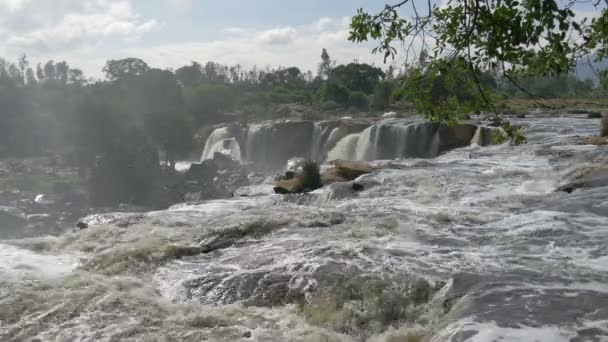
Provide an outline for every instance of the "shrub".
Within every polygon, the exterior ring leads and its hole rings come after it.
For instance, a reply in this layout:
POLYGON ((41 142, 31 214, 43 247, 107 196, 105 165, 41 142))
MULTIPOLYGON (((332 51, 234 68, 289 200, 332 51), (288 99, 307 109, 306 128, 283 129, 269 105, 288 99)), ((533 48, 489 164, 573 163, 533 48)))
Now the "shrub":
POLYGON ((300 176, 300 187, 304 190, 314 190, 319 188, 322 186, 321 179, 320 170, 318 164, 312 161, 306 161, 302 167, 302 173, 300 176))
POLYGON ((608 115, 606 115, 602 117, 601 126, 601 136, 605 137, 608 136, 608 115))
POLYGON ((587 113, 587 117, 590 119, 598 119, 602 118, 602 113, 598 112, 591 111, 587 113))
POLYGON ((393 93, 393 84, 389 82, 380 82, 375 88, 373 96, 373 100, 372 107, 378 110, 383 110, 389 107, 392 93, 393 93))
POLYGON ((352 92, 349 97, 348 103, 349 107, 355 108, 362 111, 369 111, 370 105, 369 100, 366 94, 365 93, 356 91, 357 92, 352 92))
POLYGON ((336 109, 340 108, 340 105, 334 101, 328 100, 330 101, 325 101, 320 104, 320 109, 324 111, 336 110, 336 109))

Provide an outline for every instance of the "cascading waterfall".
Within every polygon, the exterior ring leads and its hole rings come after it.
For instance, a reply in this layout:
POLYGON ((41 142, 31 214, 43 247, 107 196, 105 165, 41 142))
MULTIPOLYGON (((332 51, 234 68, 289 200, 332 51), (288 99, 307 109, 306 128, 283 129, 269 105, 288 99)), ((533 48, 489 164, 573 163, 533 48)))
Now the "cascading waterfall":
POLYGON ((212 159, 215 152, 223 153, 238 161, 248 161, 258 170, 274 171, 284 168, 286 162, 292 158, 312 159, 320 163, 329 160, 339 159, 352 160, 386 160, 402 158, 432 158, 449 149, 466 146, 470 143, 476 143, 482 146, 489 145, 494 128, 477 128, 477 135, 473 124, 465 124, 454 127, 441 126, 437 124, 402 120, 384 120, 368 126, 364 130, 365 124, 333 121, 318 122, 300 121, 272 122, 249 125, 246 129, 222 127, 215 130, 209 137, 201 159, 212 159))
POLYGON ((229 138, 220 141, 211 147, 203 157, 203 160, 208 159, 213 159, 215 154, 216 153, 220 153, 226 155, 230 157, 234 160, 240 162, 242 159, 240 146, 238 142, 235 138, 229 138))
POLYGON ((418 124, 405 124, 397 122, 382 122, 369 127, 359 134, 352 134, 345 137, 337 143, 335 147, 328 153, 328 160, 338 159, 357 160, 373 160, 403 158, 431 158, 437 156, 439 151, 439 142, 438 125, 426 123, 418 124))
POLYGON ((207 138, 202 155, 201 156, 201 161, 208 159, 213 159, 213 152, 210 151, 220 142, 226 139, 233 138, 230 134, 228 127, 222 127, 214 130, 208 138, 207 138))
POLYGON ((264 163, 268 162, 269 158, 268 150, 267 148, 269 143, 273 143, 269 140, 271 128, 269 125, 250 125, 248 129, 246 143, 246 157, 247 161, 257 163, 264 163))
POLYGON ((328 153, 327 159, 330 160, 342 159, 345 160, 352 160, 356 159, 356 152, 360 134, 351 134, 338 141, 334 148, 328 153))

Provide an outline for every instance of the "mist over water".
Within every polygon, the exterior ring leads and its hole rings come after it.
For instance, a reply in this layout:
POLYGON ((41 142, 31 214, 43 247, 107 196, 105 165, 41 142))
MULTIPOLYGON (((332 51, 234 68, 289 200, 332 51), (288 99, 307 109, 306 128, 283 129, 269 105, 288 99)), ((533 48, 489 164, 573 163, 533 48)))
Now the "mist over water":
MULTIPOLYGON (((475 144, 439 155, 433 129, 423 126, 396 126, 379 123, 359 132, 337 134, 334 128, 316 131, 310 124, 311 141, 335 141, 325 152, 330 158, 391 159, 398 157, 422 157, 373 162, 382 168, 357 180, 366 186, 359 192, 331 185, 304 196, 273 195, 271 182, 247 187, 251 196, 176 205, 163 211, 96 215, 87 219, 91 228, 54 238, 44 237, 0 243, 0 341, 118 341, 370 341, 405 340, 405 336, 421 336, 428 341, 601 341, 608 333, 608 211, 605 187, 582 189, 569 194, 553 191, 572 173, 607 157, 605 147, 576 145, 581 136, 596 134, 598 120, 569 117, 520 119, 530 143, 520 146, 501 145, 482 147, 475 144), (399 140, 395 151, 381 148, 399 140), (573 128, 564 134, 563 127, 573 128)), ((251 156, 251 143, 268 146, 260 132, 270 127, 249 128, 243 156, 251 156)), ((215 131, 202 154, 207 157, 217 144, 238 137, 215 131)), ((320 155, 319 149, 306 146, 306 150, 320 155)))

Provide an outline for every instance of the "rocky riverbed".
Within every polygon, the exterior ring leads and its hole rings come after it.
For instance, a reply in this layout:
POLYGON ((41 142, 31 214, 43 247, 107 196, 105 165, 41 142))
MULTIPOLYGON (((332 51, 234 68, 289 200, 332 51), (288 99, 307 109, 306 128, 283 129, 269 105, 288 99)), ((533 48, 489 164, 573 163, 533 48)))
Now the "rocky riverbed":
POLYGON ((14 341, 390 341, 600 341, 608 336, 608 199, 606 183, 593 181, 562 191, 608 164, 607 147, 581 144, 582 140, 598 132, 599 120, 570 116, 566 117, 519 119, 530 142, 525 145, 468 146, 452 150, 432 159, 373 160, 374 170, 356 180, 365 186, 357 191, 339 182, 304 195, 275 195, 273 179, 239 188, 234 197, 173 206, 167 210, 139 213, 108 213, 88 217, 89 228, 55 237, 44 237, 0 242, 0 254, 5 261, 0 268, 0 341, 14 341))

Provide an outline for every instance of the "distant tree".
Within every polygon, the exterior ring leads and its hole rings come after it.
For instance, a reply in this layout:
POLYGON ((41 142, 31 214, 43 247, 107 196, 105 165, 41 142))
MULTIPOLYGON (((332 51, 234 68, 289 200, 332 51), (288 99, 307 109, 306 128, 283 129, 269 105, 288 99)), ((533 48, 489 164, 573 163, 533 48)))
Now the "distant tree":
POLYGON ((19 58, 18 63, 19 68, 21 72, 22 78, 22 79, 26 80, 26 71, 29 67, 29 62, 26 55, 25 54, 21 54, 19 58))
POLYGON ((202 66, 198 63, 193 61, 190 65, 181 67, 175 71, 175 75, 177 80, 181 86, 186 87, 190 87, 200 83, 203 77, 202 66))
POLYGON ((44 81, 46 77, 45 78, 45 74, 41 64, 39 62, 36 67, 36 75, 38 80, 40 81, 44 81))
POLYGON ((150 136, 153 142, 165 152, 166 160, 167 165, 174 169, 176 161, 180 158, 185 156, 192 150, 193 144, 193 124, 190 116, 182 112, 154 112, 145 115, 145 130, 148 136, 150 136))
POLYGON ((388 81, 384 81, 377 84, 374 90, 373 99, 372 105, 374 109, 383 110, 387 109, 390 105, 391 97, 394 90, 394 86, 393 82, 388 81))
POLYGON ((125 58, 127 59, 115 60, 111 60, 107 61, 103 69, 107 79, 111 81, 116 81, 123 80, 130 77, 140 76, 151 69, 143 60, 136 58, 125 58))
POLYGON ((67 83, 69 79, 69 65, 64 61, 60 62, 59 62, 55 65, 56 75, 56 79, 62 84, 67 84, 67 83))
POLYGON ((203 84, 187 90, 186 95, 186 105, 198 125, 211 124, 220 122, 223 114, 236 106, 236 94, 233 88, 228 85, 222 84, 203 84))
POLYGON ((319 65, 318 70, 318 76, 325 80, 329 79, 331 72, 332 69, 335 63, 332 61, 330 56, 325 48, 323 48, 322 51, 321 57, 322 61, 319 65))
POLYGON ((83 71, 79 69, 70 69, 69 71, 69 75, 68 79, 69 83, 74 84, 80 86, 84 85, 86 82, 83 71))
POLYGON ((349 99, 350 93, 347 87, 334 83, 326 82, 322 84, 317 93, 317 97, 320 102, 332 101, 344 107, 347 107, 349 99))
POLYGON ((32 86, 37 84, 37 80, 33 69, 30 67, 28 67, 25 72, 25 77, 26 83, 28 86, 32 86))
POLYGON ((350 108, 354 108, 359 110, 362 111, 369 111, 370 107, 370 103, 368 98, 366 94, 362 92, 359 91, 351 92, 348 100, 348 104, 350 108))
POLYGON ((54 61, 50 60, 44 66, 44 78, 48 80, 53 80, 53 81, 57 79, 57 76, 56 69, 54 61))
POLYGON ((332 82, 336 82, 342 84, 352 91, 360 91, 370 95, 376 86, 385 76, 384 72, 379 68, 367 64, 363 64, 349 63, 351 64, 338 66, 332 69, 331 74, 331 78, 332 82))

